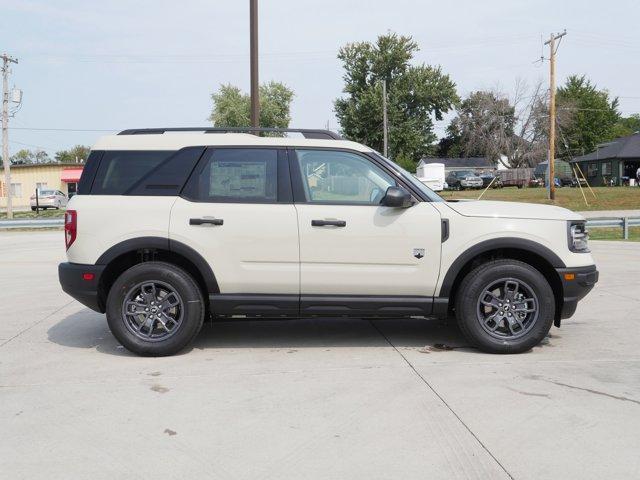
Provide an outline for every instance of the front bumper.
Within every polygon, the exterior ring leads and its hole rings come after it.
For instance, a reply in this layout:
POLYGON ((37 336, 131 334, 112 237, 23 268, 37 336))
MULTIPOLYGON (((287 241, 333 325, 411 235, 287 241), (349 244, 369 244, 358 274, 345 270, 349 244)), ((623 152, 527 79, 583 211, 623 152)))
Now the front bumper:
POLYGON ((561 319, 565 319, 571 317, 575 312, 578 301, 585 297, 598 281, 599 275, 595 265, 585 267, 561 268, 556 269, 562 283, 563 291, 563 300, 559 317, 555 320, 558 327, 561 319))
POLYGON ((104 313, 105 309, 104 303, 99 294, 100 279, 105 266, 103 265, 93 265, 75 264, 66 262, 59 264, 58 270, 60 283, 63 291, 84 305, 97 312, 104 313))

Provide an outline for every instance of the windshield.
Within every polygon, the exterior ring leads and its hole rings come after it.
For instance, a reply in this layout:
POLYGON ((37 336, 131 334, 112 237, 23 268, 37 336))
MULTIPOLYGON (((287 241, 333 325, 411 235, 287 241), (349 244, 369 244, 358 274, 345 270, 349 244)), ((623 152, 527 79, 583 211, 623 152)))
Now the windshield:
POLYGON ((388 159, 379 153, 374 151, 374 155, 383 161, 390 167, 400 176, 428 198, 431 202, 443 202, 446 201, 430 189, 416 177, 412 174, 392 161, 388 159))
POLYGON ((55 191, 49 190, 41 190, 40 192, 39 190, 39 195, 47 196, 54 195, 55 195, 55 191))
POLYGON ((470 171, 460 171, 459 173, 458 171, 456 175, 461 177, 470 176, 476 176, 474 172, 470 171))

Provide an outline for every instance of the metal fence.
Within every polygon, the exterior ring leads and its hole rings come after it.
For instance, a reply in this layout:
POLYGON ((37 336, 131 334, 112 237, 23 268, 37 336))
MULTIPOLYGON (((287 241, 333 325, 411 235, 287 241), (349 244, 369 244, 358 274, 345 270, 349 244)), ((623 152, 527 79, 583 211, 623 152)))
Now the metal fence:
MULTIPOLYGON (((622 238, 629 239, 629 227, 635 227, 640 226, 640 217, 604 217, 602 218, 591 218, 587 220, 587 227, 591 229, 594 228, 622 228, 622 238)), ((20 229, 43 228, 62 227, 64 224, 64 218, 57 218, 53 219, 36 219, 14 220, 0 220, 0 229, 20 229)))
POLYGON ((4 220, 0 220, 0 229, 21 229, 44 228, 60 227, 64 226, 64 218, 56 218, 52 219, 46 219, 4 220))
POLYGON ((603 217, 601 218, 591 218, 587 220, 587 226, 589 229, 596 228, 622 228, 622 236, 625 240, 629 238, 629 227, 633 227, 640 226, 640 217, 603 217))

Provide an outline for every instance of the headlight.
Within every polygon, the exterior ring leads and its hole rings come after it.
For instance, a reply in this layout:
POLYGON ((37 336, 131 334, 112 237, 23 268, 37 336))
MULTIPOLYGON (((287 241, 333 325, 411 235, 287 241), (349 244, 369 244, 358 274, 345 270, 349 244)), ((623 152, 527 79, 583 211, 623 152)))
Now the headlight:
POLYGON ((588 237, 589 235, 584 221, 572 221, 568 223, 568 246, 570 251, 580 253, 584 253, 589 252, 588 243, 588 237))

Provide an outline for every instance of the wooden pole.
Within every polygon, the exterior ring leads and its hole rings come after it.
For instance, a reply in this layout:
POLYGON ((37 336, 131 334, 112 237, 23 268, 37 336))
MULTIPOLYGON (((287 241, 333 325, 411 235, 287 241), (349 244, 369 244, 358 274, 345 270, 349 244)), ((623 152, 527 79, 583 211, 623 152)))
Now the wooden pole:
POLYGON ((250 87, 251 109, 251 125, 256 128, 260 128, 260 114, 259 91, 258 64, 258 0, 250 0, 250 87))
POLYGON ((555 41, 566 35, 566 31, 561 34, 551 34, 550 39, 545 44, 549 45, 550 51, 550 88, 549 119, 549 163, 548 167, 549 171, 549 199, 555 201, 555 133, 556 111, 555 98, 556 94, 555 73, 555 58, 556 50, 555 41))

